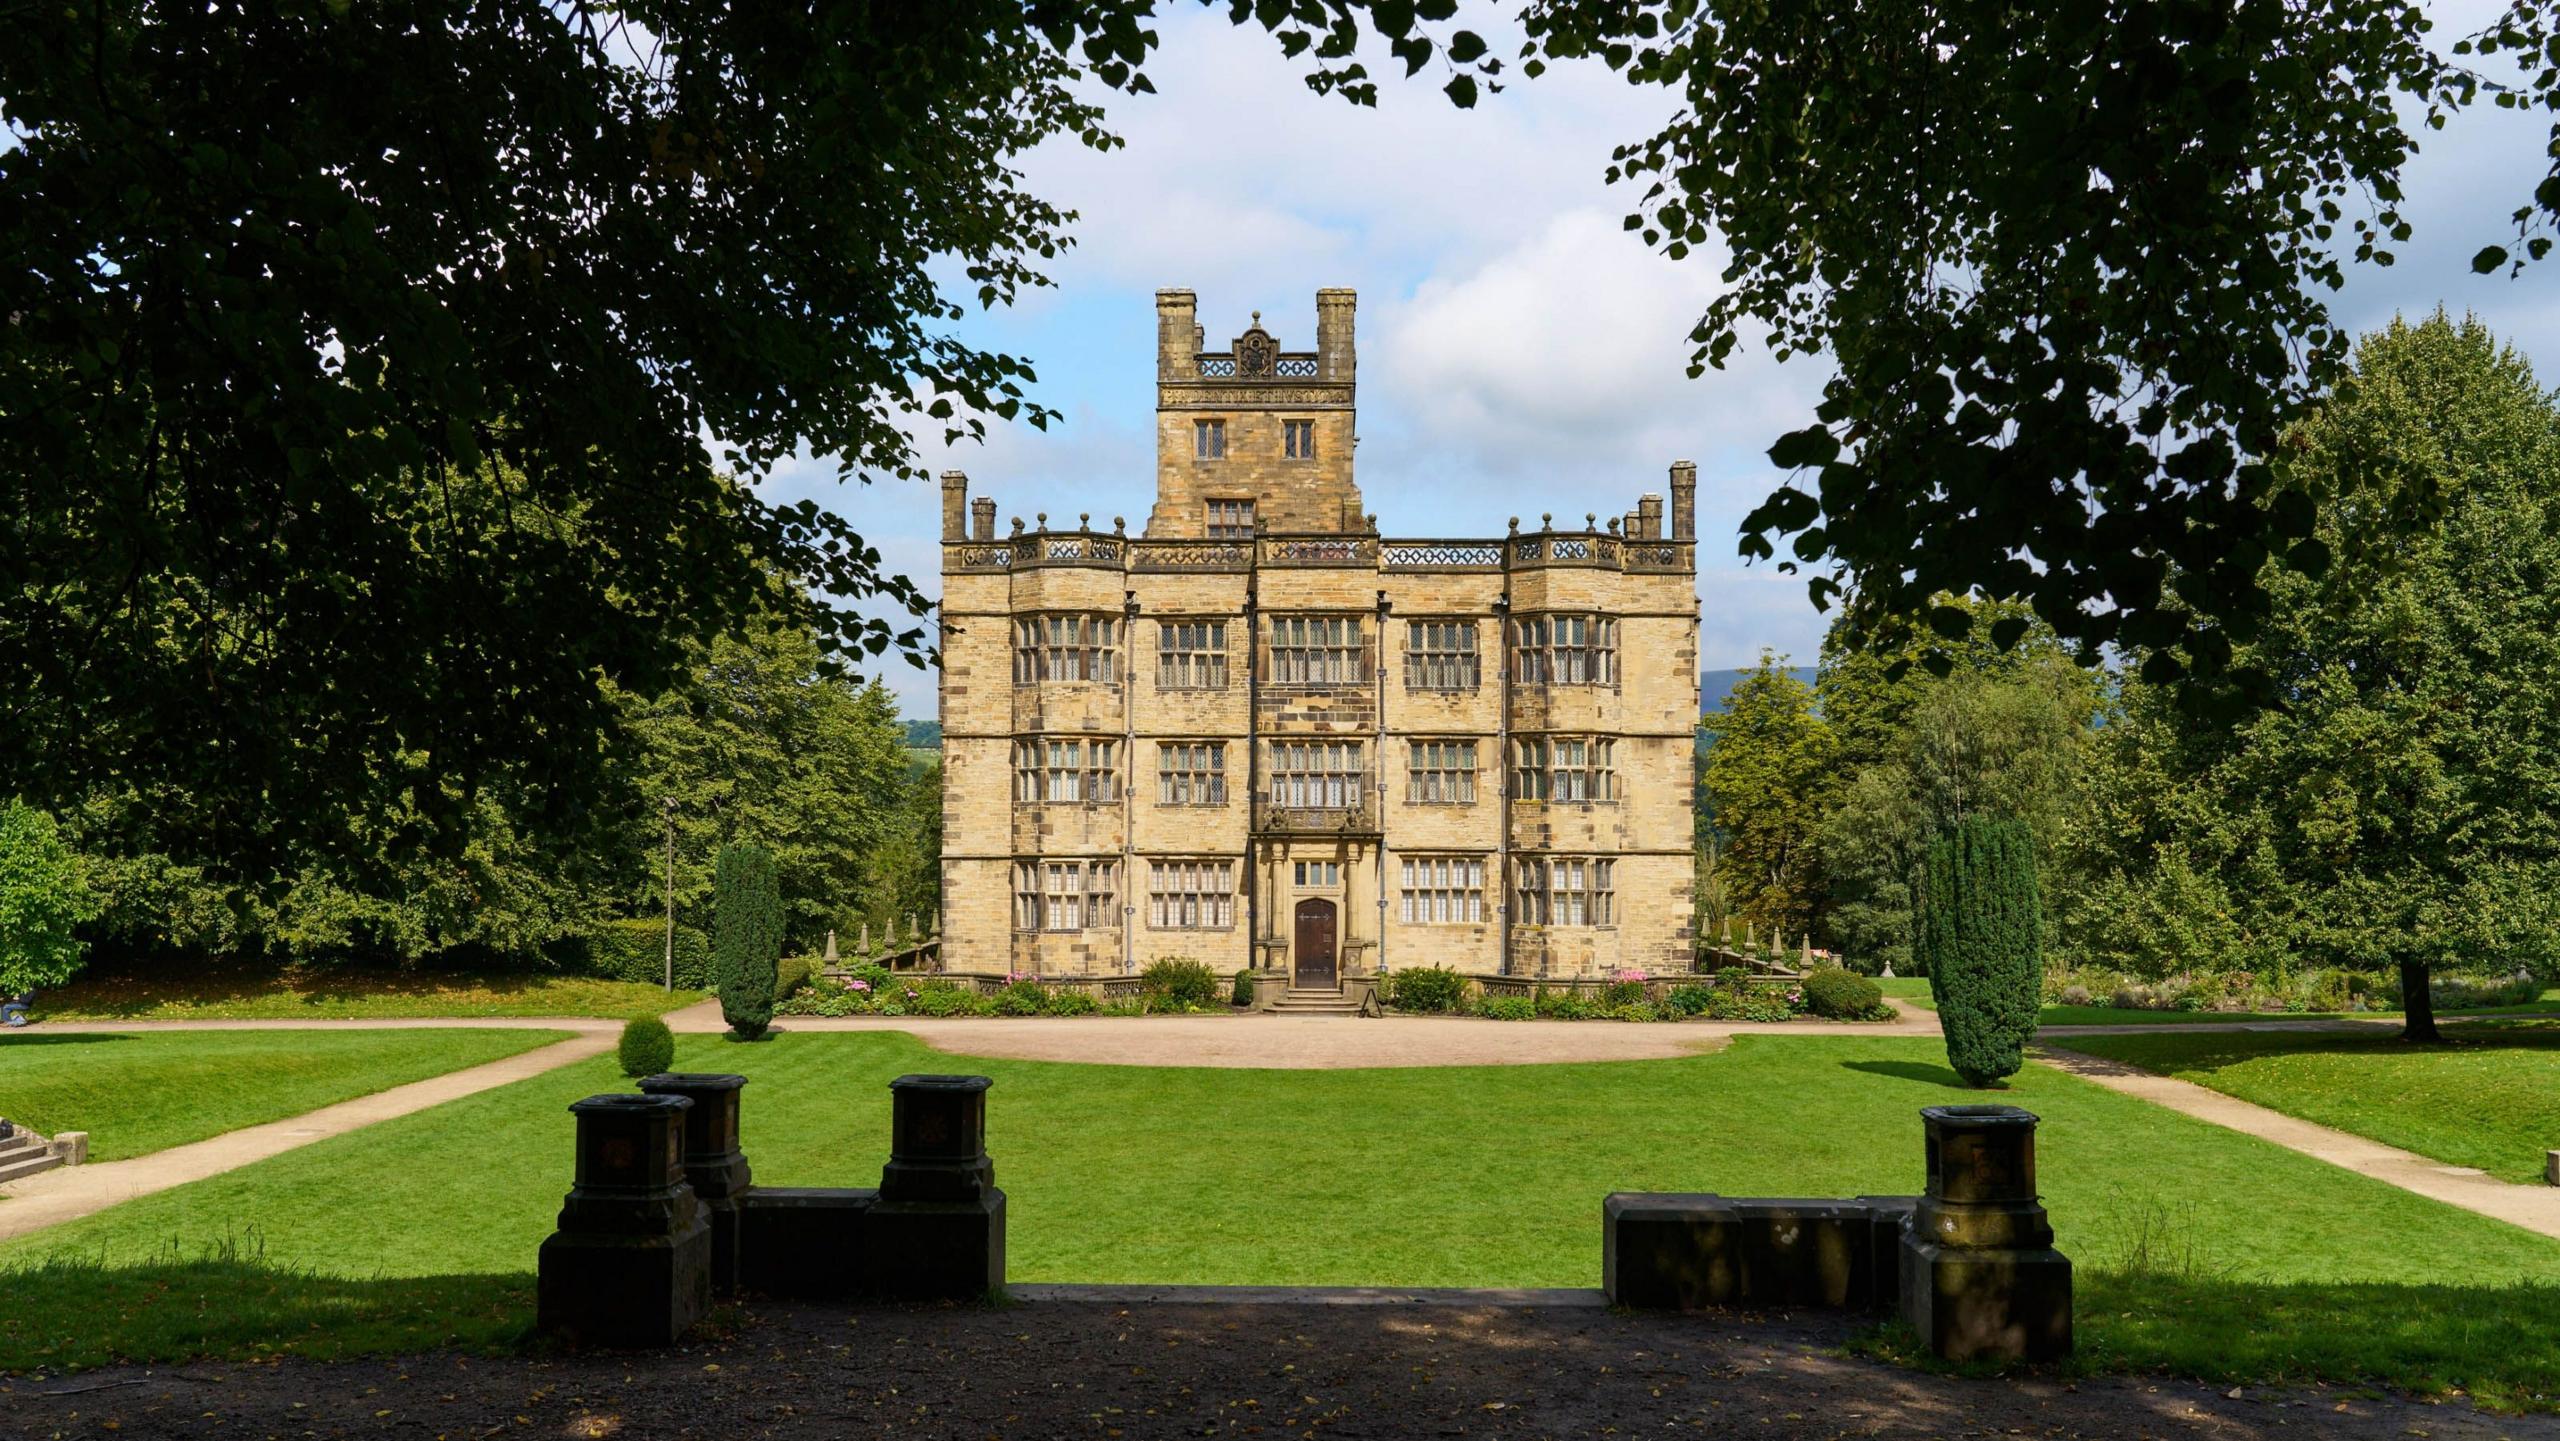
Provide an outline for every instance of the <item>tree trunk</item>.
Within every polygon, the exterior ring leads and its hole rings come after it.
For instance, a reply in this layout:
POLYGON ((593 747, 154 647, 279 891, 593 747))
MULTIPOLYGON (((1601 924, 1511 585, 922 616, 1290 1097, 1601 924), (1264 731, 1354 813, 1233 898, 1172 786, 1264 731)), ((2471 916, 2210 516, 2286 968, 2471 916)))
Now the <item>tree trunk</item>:
POLYGON ((2425 961, 2403 961, 2398 964, 2404 1008, 2404 1028, 2400 1038, 2406 1042, 2437 1043, 2443 1041, 2435 1020, 2430 989, 2430 966, 2425 961))

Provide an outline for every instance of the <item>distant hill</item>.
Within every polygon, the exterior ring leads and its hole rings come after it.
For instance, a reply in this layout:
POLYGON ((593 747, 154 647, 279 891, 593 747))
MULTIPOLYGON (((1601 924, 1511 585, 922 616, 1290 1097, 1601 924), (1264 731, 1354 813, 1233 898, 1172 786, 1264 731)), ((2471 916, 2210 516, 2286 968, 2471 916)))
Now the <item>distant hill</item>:
POLYGON ((911 749, 939 750, 941 743, 942 723, 938 720, 910 720, 905 723, 905 745, 911 749))
MULTIPOLYGON (((1748 671, 1744 669, 1702 671, 1699 683, 1701 716, 1717 713, 1724 708, 1726 698, 1748 671)), ((1814 683, 1816 670, 1810 667, 1791 667, 1788 672, 1809 686, 1814 683)))

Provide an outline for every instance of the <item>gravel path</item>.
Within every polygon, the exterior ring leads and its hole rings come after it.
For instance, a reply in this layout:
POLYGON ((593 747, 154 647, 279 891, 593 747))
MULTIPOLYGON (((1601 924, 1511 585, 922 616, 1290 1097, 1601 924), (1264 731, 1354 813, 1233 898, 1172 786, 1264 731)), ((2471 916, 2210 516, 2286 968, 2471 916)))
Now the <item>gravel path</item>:
POLYGON ((1848 1358, 1839 1349, 1856 1319, 1616 1314, 1596 1304, 1521 1306, 1446 1296, 1418 1304, 1029 1301, 1002 1308, 749 1307, 725 1337, 665 1352, 491 1359, 440 1353, 339 1363, 196 1364, 0 1382, 0 1437, 313 1436, 659 1438, 1125 1438, 1263 1436, 1348 1438, 1732 1435, 1778 1438, 2048 1437, 2488 1441, 2560 1439, 2560 1417, 2489 1417, 2460 1404, 2427 1405, 2357 1392, 2216 1387, 2149 1378, 1965 1380, 1848 1358))

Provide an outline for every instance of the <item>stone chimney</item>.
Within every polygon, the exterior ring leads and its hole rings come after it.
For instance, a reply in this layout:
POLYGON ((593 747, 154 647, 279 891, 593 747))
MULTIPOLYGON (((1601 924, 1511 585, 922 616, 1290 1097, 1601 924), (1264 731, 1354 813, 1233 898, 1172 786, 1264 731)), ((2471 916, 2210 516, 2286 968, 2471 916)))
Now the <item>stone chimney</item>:
POLYGON ((1670 468, 1671 512, 1671 539, 1678 541, 1695 541, 1695 521, 1694 498, 1697 480, 1697 467, 1695 461, 1682 460, 1673 462, 1670 468))
POLYGON ((1198 378, 1197 357, 1203 343, 1203 333, 1196 319, 1196 295, 1188 289, 1159 289, 1156 294, 1159 328, 1159 380, 1194 379, 1198 378))
POLYGON ((1657 493, 1646 493, 1639 500, 1638 513, 1642 539, 1659 540, 1663 535, 1663 497, 1657 493))
POLYGON ((1317 291, 1317 347, 1322 378, 1329 381, 1351 383, 1356 377, 1355 321, 1356 291, 1349 288, 1322 288, 1317 291))
POLYGON ((995 538, 996 502, 990 497, 982 497, 971 502, 971 514, 973 538, 979 541, 991 541, 995 538))
POLYGON ((965 539, 968 480, 964 472, 953 470, 941 473, 943 538, 947 543, 965 539))

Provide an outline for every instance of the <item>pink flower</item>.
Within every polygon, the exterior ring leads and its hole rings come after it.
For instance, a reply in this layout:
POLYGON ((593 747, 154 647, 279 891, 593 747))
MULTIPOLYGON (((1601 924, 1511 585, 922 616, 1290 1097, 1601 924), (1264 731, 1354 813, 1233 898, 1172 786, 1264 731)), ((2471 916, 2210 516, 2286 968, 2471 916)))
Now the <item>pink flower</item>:
POLYGON ((849 978, 844 982, 847 989, 857 992, 868 992, 871 988, 868 982, 859 978, 849 978))

